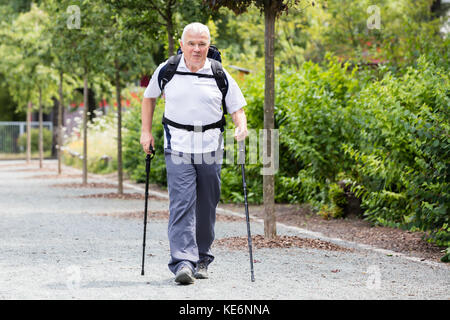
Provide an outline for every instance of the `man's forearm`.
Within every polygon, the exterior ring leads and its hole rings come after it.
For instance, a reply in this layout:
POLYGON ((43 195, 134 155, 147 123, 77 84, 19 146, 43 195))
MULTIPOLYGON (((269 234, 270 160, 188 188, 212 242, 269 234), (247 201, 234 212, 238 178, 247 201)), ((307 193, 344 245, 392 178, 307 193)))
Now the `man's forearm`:
POLYGON ((151 133, 152 127, 152 122, 154 111, 156 104, 156 98, 144 98, 142 104, 141 116, 142 118, 142 126, 141 128, 142 132, 147 132, 151 133))
POLYGON ((243 109, 240 109, 232 114, 231 114, 233 122, 234 122, 235 126, 243 129, 247 129, 247 121, 245 113, 243 109))

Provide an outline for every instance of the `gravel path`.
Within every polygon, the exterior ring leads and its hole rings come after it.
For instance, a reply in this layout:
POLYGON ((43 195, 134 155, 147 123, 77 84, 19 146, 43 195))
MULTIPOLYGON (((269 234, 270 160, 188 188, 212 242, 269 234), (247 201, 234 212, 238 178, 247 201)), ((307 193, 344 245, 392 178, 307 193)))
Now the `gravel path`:
MULTIPOLYGON (((50 160, 45 162, 47 169, 39 170, 36 161, 27 166, 23 161, 1 161, 0 167, 0 299, 213 299, 217 300, 258 299, 450 299, 450 268, 446 265, 412 259, 337 239, 322 239, 354 250, 348 251, 330 251, 307 248, 272 248, 254 249, 255 283, 250 281, 248 250, 231 250, 226 247, 214 246, 216 260, 210 267, 208 280, 197 280, 193 286, 178 286, 167 267, 169 256, 166 220, 148 220, 145 276, 140 276, 142 249, 143 220, 120 217, 120 213, 142 212, 144 201, 103 198, 79 198, 84 195, 115 192, 109 188, 57 188, 55 184, 80 183, 81 178, 76 177, 77 170, 64 167, 64 173, 76 174, 65 178, 50 178, 56 163, 50 160)), ((216 223, 216 239, 246 235, 246 227, 244 222, 221 219, 216 223)), ((320 234, 310 233, 306 230, 279 225, 277 230, 280 235, 321 238, 320 234)), ((149 211, 168 210, 168 200, 152 198, 149 202, 149 211)), ((252 234, 263 234, 263 225, 258 219, 251 224, 252 234)), ((89 182, 105 183, 104 179, 90 175, 89 182)), ((141 186, 130 186, 124 192, 137 193, 141 186)))

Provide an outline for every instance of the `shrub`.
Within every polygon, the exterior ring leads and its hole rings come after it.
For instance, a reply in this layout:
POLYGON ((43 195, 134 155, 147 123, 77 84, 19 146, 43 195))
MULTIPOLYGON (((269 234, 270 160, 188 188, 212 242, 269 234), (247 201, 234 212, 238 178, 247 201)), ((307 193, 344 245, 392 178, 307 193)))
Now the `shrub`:
POLYGON ((342 144, 344 152, 354 161, 354 168, 351 172, 352 179, 364 188, 362 203, 367 219, 375 223, 431 232, 431 239, 441 245, 449 245, 450 235, 445 226, 449 223, 448 211, 450 202, 448 172, 450 166, 449 113, 449 77, 445 71, 421 58, 416 68, 409 67, 400 78, 388 73, 381 81, 374 82, 361 91, 359 99, 352 102, 351 112, 358 121, 353 121, 353 126, 361 133, 354 141, 342 144))
MULTIPOLYGON (((113 172, 117 170, 117 114, 112 112, 104 116, 97 115, 92 122, 88 123, 87 134, 88 140, 87 144, 88 148, 87 154, 88 154, 87 164, 89 173, 90 172, 102 174, 113 172)), ((71 151, 83 155, 83 141, 81 135, 74 134, 66 141, 65 146, 71 151)), ((65 164, 79 168, 82 168, 82 160, 75 156, 70 155, 68 152, 63 152, 63 160, 65 164)), ((75 132, 82 132, 81 123, 79 123, 79 127, 75 128, 75 132)))
MULTIPOLYGON (((123 119, 123 125, 127 132, 123 136, 123 163, 124 169, 132 179, 138 182, 145 182, 146 175, 145 168, 145 161, 146 155, 140 143, 141 129, 141 103, 143 95, 143 91, 141 88, 137 93, 138 98, 132 98, 129 91, 125 92, 124 96, 129 97, 131 102, 128 110, 123 119)), ((164 153, 164 144, 163 127, 161 123, 164 107, 162 99, 159 99, 155 109, 152 126, 152 132, 155 143, 155 150, 156 156, 152 159, 151 166, 151 173, 149 179, 150 182, 157 183, 163 186, 167 186, 166 171, 164 153)))
MULTIPOLYGON (((351 192, 361 199, 365 218, 373 223, 430 232, 430 240, 445 246, 449 246, 449 192, 448 173, 450 165, 449 144, 449 77, 445 71, 422 58, 418 60, 417 66, 408 68, 397 76, 382 69, 376 72, 382 76, 378 82, 366 72, 361 74, 331 58, 325 67, 312 63, 306 63, 298 70, 292 70, 276 76, 276 126, 280 131, 280 169, 276 179, 276 200, 301 203, 309 202, 326 217, 339 216, 340 201, 335 184, 343 177, 352 185, 351 192)), ((246 110, 251 127, 261 128, 263 119, 263 75, 251 75, 244 84, 243 91, 248 103, 246 110)), ((262 181, 261 177, 255 176, 258 181, 262 181)))
POLYGON ((343 208, 347 205, 347 197, 345 191, 336 183, 331 183, 329 187, 329 196, 331 203, 338 207, 343 208))
POLYGON ((317 214, 323 218, 327 220, 331 218, 335 219, 338 218, 342 218, 343 216, 343 208, 339 207, 340 206, 332 205, 330 206, 326 204, 323 204, 317 214))
MULTIPOLYGON (((43 151, 50 151, 52 146, 52 139, 53 139, 51 131, 45 128, 43 128, 43 151)), ((38 152, 39 150, 39 129, 35 128, 31 130, 31 152, 38 152)), ((21 150, 26 150, 27 142, 27 134, 25 133, 21 135, 20 135, 18 139, 18 145, 23 149, 21 150)))

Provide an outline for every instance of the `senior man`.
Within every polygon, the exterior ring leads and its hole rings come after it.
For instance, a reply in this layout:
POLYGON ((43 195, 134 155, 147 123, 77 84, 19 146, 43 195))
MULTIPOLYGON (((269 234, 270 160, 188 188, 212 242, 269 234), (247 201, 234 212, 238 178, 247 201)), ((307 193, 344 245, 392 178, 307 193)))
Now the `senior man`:
POLYGON ((167 173, 167 179, 170 203, 169 208, 170 214, 168 226, 168 233, 171 257, 168 266, 175 275, 175 282, 182 284, 192 284, 195 278, 200 279, 208 278, 207 267, 215 259, 210 249, 214 239, 214 230, 216 214, 216 208, 220 198, 220 177, 223 149, 223 126, 217 125, 223 117, 222 101, 235 124, 235 139, 242 141, 247 135, 247 121, 243 108, 246 102, 240 89, 232 77, 223 69, 229 86, 224 98, 214 77, 196 75, 213 75, 212 62, 207 56, 210 44, 210 35, 208 27, 200 23, 191 23, 184 28, 180 44, 182 52, 175 74, 165 85, 162 93, 160 83, 158 83, 159 73, 164 71, 169 60, 159 65, 145 91, 142 106, 142 129, 140 142, 145 152, 149 154, 149 146, 154 147, 154 139, 152 135, 152 120, 157 98, 163 93, 165 98, 164 121, 164 151, 167 173))

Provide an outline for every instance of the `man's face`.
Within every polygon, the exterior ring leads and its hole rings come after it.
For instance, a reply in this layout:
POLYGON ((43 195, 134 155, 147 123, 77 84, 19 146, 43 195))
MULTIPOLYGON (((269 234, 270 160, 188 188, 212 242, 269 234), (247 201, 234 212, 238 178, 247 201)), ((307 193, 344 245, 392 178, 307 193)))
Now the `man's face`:
POLYGON ((184 55, 188 67, 192 67, 200 69, 205 63, 209 47, 208 37, 206 33, 199 33, 188 31, 185 35, 184 43, 180 40, 180 45, 184 55))

